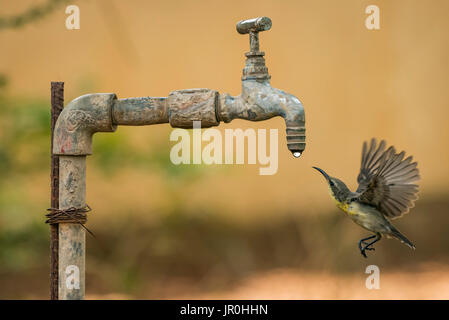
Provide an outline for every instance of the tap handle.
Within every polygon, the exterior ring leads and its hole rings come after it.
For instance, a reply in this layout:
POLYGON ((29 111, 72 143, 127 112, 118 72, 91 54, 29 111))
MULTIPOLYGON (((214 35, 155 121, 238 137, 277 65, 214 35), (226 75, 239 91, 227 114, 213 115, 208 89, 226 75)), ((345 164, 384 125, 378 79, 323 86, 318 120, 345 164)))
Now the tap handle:
POLYGON ((259 32, 271 29, 272 23, 271 19, 267 17, 252 18, 254 19, 243 20, 237 23, 236 28, 238 33, 243 34, 249 34, 250 46, 250 51, 245 54, 247 58, 243 73, 242 80, 250 80, 254 79, 262 81, 269 80, 270 78, 268 71, 265 65, 264 52, 259 51, 259 32))
POLYGON ((270 29, 272 25, 271 19, 267 17, 252 18, 254 19, 243 20, 237 23, 236 28, 238 33, 243 34, 250 34, 250 52, 254 53, 259 52, 259 40, 258 33, 261 31, 266 31, 270 29))
POLYGON ((247 34, 251 32, 255 32, 266 31, 270 29, 271 29, 272 23, 271 19, 267 17, 260 17, 256 18, 239 21, 236 26, 237 32, 241 34, 247 34))

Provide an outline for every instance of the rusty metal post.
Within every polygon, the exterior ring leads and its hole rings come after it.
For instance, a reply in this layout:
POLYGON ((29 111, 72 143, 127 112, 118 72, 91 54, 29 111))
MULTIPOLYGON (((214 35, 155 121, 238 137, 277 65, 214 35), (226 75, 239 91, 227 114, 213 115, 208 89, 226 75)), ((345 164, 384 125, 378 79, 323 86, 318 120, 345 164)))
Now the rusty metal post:
MULTIPOLYGON (((79 300, 84 299, 85 293, 85 230, 81 224, 77 223, 59 223, 59 300, 79 300)), ((59 209, 63 210, 71 208, 83 208, 86 204, 85 200, 86 194, 86 156, 82 155, 78 156, 64 156, 60 155, 60 174, 59 203, 59 209)))
MULTIPOLYGON (((56 122, 63 108, 64 102, 64 82, 51 82, 51 207, 57 209, 59 205, 59 156, 53 153, 53 146, 54 130, 56 122)), ((59 247, 58 243, 59 235, 58 237, 59 231, 58 224, 51 224, 50 227, 50 300, 58 300, 58 253, 59 247)))

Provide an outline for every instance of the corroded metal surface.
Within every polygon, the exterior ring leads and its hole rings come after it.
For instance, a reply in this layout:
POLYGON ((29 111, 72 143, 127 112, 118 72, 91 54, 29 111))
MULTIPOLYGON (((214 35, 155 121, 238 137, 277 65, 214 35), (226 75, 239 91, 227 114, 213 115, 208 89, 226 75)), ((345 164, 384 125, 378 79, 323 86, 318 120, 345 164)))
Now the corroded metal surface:
POLYGON ((218 91, 207 89, 188 89, 186 90, 180 90, 171 92, 168 97, 169 115, 169 122, 172 127, 188 128, 192 128, 193 121, 201 121, 201 126, 206 127, 217 126, 219 123, 216 116, 216 111, 218 104, 218 91))
POLYGON ((226 122, 228 122, 235 118, 245 119, 253 121, 261 121, 276 116, 280 116, 284 118, 286 123, 287 145, 289 149, 296 158, 301 155, 305 148, 305 116, 303 106, 299 99, 292 95, 276 88, 272 88, 269 81, 271 77, 265 64, 264 52, 259 51, 259 32, 269 30, 273 24, 268 17, 261 17, 252 19, 240 21, 237 25, 237 31, 242 34, 250 34, 250 51, 245 54, 247 58, 245 64, 242 77, 242 92, 240 96, 234 98, 226 94, 220 96, 220 111, 218 116, 226 122))
POLYGON ((272 25, 272 22, 270 18, 266 17, 259 17, 257 18, 250 19, 244 20, 242 20, 237 23, 236 28, 237 32, 241 34, 246 34, 251 32, 255 32, 266 31, 270 29, 272 25))
POLYGON ((279 115, 285 119, 287 130, 287 146, 292 153, 297 151, 302 152, 305 148, 305 116, 303 106, 299 99, 292 95, 281 90, 271 87, 268 80, 261 82, 254 80, 246 80, 242 82, 242 94, 234 98, 228 94, 220 94, 219 119, 227 123, 237 118, 253 121, 262 121, 279 115))
POLYGON ((236 29, 241 34, 249 34, 250 46, 250 51, 244 54, 247 58, 244 66, 242 80, 255 80, 264 81, 270 79, 270 75, 268 73, 268 69, 265 64, 264 52, 259 51, 259 32, 269 30, 272 25, 271 19, 267 17, 261 17, 257 18, 244 20, 237 23, 236 29))
MULTIPOLYGON (((59 300, 75 300, 84 299, 85 291, 85 230, 80 224, 68 223, 59 223, 59 300)), ((79 208, 85 207, 86 183, 86 156, 60 156, 60 173, 59 206, 60 209, 79 208)))
POLYGON ((112 115, 113 113, 113 123, 117 125, 147 125, 165 123, 170 123, 172 127, 187 128, 192 128, 193 121, 198 120, 202 122, 202 127, 207 127, 219 125, 216 115, 216 110, 218 106, 218 91, 207 89, 188 89, 174 91, 169 94, 167 98, 154 98, 150 97, 119 99, 114 101, 112 115))
POLYGON ((111 132, 115 131, 116 127, 113 123, 112 118, 112 105, 117 96, 112 93, 100 93, 98 94, 90 94, 79 97, 70 102, 64 109, 58 119, 56 124, 53 150, 54 154, 61 155, 86 155, 92 153, 92 135, 97 132, 111 132))
MULTIPOLYGON (((58 261, 59 239, 59 231, 58 224, 51 224, 50 227, 50 300, 58 300, 58 261)), ((53 150, 54 129, 58 118, 63 109, 64 103, 64 82, 51 82, 51 150, 53 150)), ((51 152, 51 208, 59 208, 59 157, 51 152)))
POLYGON ((264 52, 249 52, 245 54, 247 58, 242 73, 242 80, 257 80, 262 81, 269 80, 271 77, 268 72, 268 69, 265 64, 264 52))
POLYGON ((113 123, 119 125, 135 125, 135 126, 165 123, 169 122, 167 104, 167 98, 163 97, 143 97, 139 98, 135 98, 119 99, 114 101, 113 110, 113 123))

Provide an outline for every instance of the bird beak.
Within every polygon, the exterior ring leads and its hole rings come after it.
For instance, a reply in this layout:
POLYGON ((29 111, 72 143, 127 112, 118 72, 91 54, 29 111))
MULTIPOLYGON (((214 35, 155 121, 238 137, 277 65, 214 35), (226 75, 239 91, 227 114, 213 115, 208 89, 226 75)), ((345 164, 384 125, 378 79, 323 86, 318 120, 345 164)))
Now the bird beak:
POLYGON ((328 174, 323 170, 317 167, 312 167, 321 173, 326 179, 328 182, 330 179, 330 178, 328 174))

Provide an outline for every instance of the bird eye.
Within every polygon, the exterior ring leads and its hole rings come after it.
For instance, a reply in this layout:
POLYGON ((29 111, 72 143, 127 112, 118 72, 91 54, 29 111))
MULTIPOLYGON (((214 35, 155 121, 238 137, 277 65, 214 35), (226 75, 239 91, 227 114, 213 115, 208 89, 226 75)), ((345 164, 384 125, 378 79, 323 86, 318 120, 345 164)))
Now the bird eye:
POLYGON ((334 186, 335 184, 331 179, 329 183, 331 185, 329 186, 334 186))

